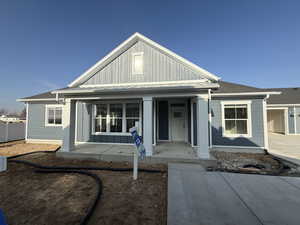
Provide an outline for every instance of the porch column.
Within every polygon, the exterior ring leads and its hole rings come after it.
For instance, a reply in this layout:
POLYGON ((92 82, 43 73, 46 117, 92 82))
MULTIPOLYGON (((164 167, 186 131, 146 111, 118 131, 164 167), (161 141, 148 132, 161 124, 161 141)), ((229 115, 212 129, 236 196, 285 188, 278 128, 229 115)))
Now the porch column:
POLYGON ((153 126, 153 101, 152 97, 143 97, 143 140, 144 146, 146 150, 146 156, 151 156, 153 151, 153 136, 152 132, 153 126))
POLYGON ((208 124, 209 120, 208 109, 208 96, 197 96, 196 100, 197 116, 197 125, 196 123, 197 129, 197 154, 199 158, 203 158, 207 159, 210 157, 209 150, 209 131, 208 124))
POLYGON ((71 101, 70 99, 66 99, 64 104, 63 107, 62 115, 63 133, 63 140, 62 147, 61 151, 68 152, 73 150, 74 149, 75 137, 75 113, 76 109, 75 105, 75 101, 71 101))

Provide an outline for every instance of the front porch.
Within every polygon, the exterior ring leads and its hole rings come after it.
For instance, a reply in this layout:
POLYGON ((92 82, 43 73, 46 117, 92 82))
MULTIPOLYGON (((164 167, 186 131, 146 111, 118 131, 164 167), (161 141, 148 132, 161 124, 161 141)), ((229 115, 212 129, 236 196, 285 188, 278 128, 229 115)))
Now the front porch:
POLYGON ((66 98, 64 103, 63 112, 63 143, 62 148, 59 154, 64 155, 70 154, 75 155, 81 155, 85 157, 89 154, 95 158, 106 159, 131 157, 133 151, 132 138, 129 132, 129 128, 133 126, 137 127, 140 135, 143 137, 143 141, 146 151, 147 161, 159 161, 161 159, 190 161, 201 159, 210 159, 209 148, 209 126, 208 93, 198 94, 177 93, 164 95, 138 97, 136 96, 125 96, 121 99, 116 99, 116 97, 88 97, 66 98))
MULTIPOLYGON (((76 145, 74 150, 69 152, 63 152, 61 151, 57 152, 57 155, 65 158, 82 159, 86 159, 108 161, 120 161, 133 162, 133 155, 136 148, 134 145, 128 145, 106 144, 95 144, 87 143, 85 144, 80 144, 76 145)), ((206 166, 210 166, 214 165, 216 161, 212 157, 208 159, 199 159, 193 148, 189 145, 185 143, 181 142, 176 143, 168 142, 159 143, 154 147, 155 155, 145 157, 145 159, 139 162, 146 163, 165 163, 176 162, 195 163, 199 163, 206 166)))

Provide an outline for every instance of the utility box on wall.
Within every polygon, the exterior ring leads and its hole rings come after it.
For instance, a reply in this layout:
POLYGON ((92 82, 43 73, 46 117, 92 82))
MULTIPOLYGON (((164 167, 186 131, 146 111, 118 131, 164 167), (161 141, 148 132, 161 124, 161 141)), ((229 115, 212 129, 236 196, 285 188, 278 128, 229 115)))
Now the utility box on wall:
POLYGON ((0 172, 8 170, 7 169, 7 158, 4 156, 0 156, 0 172))

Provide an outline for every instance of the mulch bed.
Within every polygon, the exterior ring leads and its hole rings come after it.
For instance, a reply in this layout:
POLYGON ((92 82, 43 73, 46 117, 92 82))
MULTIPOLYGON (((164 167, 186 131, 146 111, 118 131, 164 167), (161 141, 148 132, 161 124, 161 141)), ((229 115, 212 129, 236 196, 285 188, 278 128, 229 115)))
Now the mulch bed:
POLYGON ((268 175, 292 176, 300 176, 298 169, 288 167, 284 163, 279 160, 275 159, 272 155, 268 154, 258 153, 257 154, 251 153, 236 153, 216 151, 211 151, 212 155, 217 159, 218 164, 217 168, 212 168, 212 170, 215 170, 229 172, 248 173, 268 175), (247 166, 252 165, 259 167, 264 167, 259 169, 251 167, 245 168, 243 167, 247 166))
MULTIPOLYGON (((79 224, 80 220, 85 213, 96 193, 96 186, 93 179, 79 174, 41 174, 35 173, 33 168, 19 164, 8 163, 8 171, 0 173, 0 208, 4 211, 8 224, 13 225, 17 225, 21 224, 28 225, 49 225, 58 224, 62 225, 71 224, 79 224)), ((141 172, 137 181, 133 181, 131 172, 91 171, 99 176, 103 182, 104 187, 102 197, 96 208, 96 210, 90 220, 89 225, 97 224, 106 225, 138 225, 142 224, 149 225, 159 225, 166 224, 167 208, 167 173, 150 174, 141 172)), ((127 168, 132 166, 127 163, 117 163, 83 160, 85 161, 57 158, 53 153, 47 154, 38 153, 34 155, 25 156, 20 159, 50 166, 58 165, 63 166, 96 166, 103 167, 105 166, 127 168)), ((142 168, 167 170, 166 166, 162 165, 149 165, 141 165, 142 168)))

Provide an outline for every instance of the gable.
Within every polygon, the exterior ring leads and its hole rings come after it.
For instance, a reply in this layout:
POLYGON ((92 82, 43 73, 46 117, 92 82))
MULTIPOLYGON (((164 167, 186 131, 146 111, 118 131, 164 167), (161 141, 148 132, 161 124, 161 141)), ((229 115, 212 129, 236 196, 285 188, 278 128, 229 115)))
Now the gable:
POLYGON ((94 74, 90 79, 83 83, 83 85, 113 84, 138 83, 179 81, 194 80, 205 79, 204 76, 192 70, 175 59, 152 47, 142 41, 139 41, 99 71, 94 74), (143 74, 134 74, 132 70, 133 56, 136 53, 143 53, 143 74))
POLYGON ((210 80, 217 81, 219 78, 167 49, 140 34, 136 33, 125 41, 106 56, 70 84, 67 86, 72 87, 77 87, 81 85, 86 85, 90 86, 95 85, 105 85, 141 83, 156 82, 185 81, 210 80), (142 52, 144 61, 143 75, 139 74, 139 76, 132 74, 132 54, 142 52))

